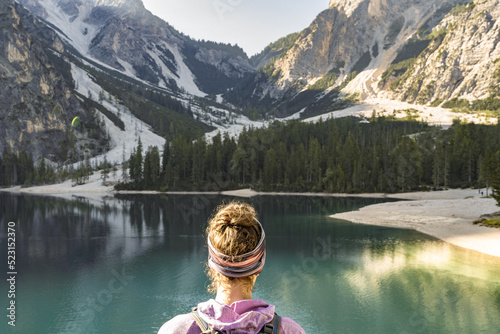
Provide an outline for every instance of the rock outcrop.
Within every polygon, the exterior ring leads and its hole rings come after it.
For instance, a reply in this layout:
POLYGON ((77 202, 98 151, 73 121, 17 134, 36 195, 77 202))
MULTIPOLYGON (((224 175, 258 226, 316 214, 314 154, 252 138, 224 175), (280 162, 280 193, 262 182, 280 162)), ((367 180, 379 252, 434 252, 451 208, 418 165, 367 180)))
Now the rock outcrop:
MULTIPOLYGON (((85 135, 71 129, 71 120, 77 116, 88 122, 87 112, 83 110, 80 102, 72 92, 72 81, 69 64, 57 54, 65 48, 56 34, 38 21, 21 6, 8 0, 0 0, 0 143, 0 152, 10 149, 16 152, 22 150, 33 155, 35 161, 43 157, 53 161, 65 161, 72 156, 76 158, 82 155, 88 142, 85 135)), ((96 134, 102 132, 98 126, 95 127, 96 134)))
POLYGON ((441 34, 440 40, 436 40, 419 55, 413 64, 402 77, 398 85, 393 85, 393 89, 385 94, 392 98, 425 104, 434 101, 445 101, 453 98, 464 99, 471 101, 482 99, 500 93, 500 0, 488 0, 458 7, 433 29, 441 34))
POLYGON ((334 88, 340 89, 346 94, 357 93, 359 97, 382 97, 422 104, 436 104, 456 98, 472 101, 500 94, 499 86, 500 74, 500 4, 498 0, 475 2, 464 0, 411 0, 407 1, 385 0, 332 0, 328 9, 319 14, 309 27, 302 31, 292 46, 269 66, 254 77, 252 89, 240 89, 239 92, 251 92, 254 101, 272 101, 273 105, 286 109, 284 115, 299 111, 293 105, 308 108, 334 88))
POLYGON ((335 0, 330 2, 330 8, 321 13, 311 25, 301 33, 300 37, 289 51, 275 63, 275 72, 280 74, 275 86, 280 91, 286 91, 291 87, 301 89, 333 70, 343 74, 338 83, 348 74, 353 71, 361 72, 366 69, 378 68, 394 58, 398 49, 411 35, 417 31, 421 24, 437 10, 443 1, 437 0, 412 0, 408 1, 386 0, 361 0, 353 1, 335 0))

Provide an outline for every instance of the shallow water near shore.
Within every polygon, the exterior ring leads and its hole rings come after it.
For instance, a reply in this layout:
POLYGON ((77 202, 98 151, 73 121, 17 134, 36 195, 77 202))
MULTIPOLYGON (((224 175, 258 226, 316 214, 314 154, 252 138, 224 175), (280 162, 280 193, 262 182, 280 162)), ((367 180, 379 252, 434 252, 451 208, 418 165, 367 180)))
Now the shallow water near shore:
MULTIPOLYGON (((7 222, 16 222, 16 327, 7 326, 6 309, 0 329, 4 333, 155 333, 163 323, 177 314, 187 312, 198 303, 212 297, 206 292, 207 280, 203 270, 207 255, 203 233, 208 218, 216 206, 231 197, 200 195, 119 195, 99 201, 76 198, 70 201, 53 197, 17 195, 2 193, 0 197, 0 245, 3 272, 7 273, 7 222)), ((280 315, 291 317, 309 333, 495 333, 500 326, 500 259, 454 246, 415 231, 353 224, 328 218, 331 214, 358 209, 363 206, 387 201, 382 199, 258 196, 244 201, 254 204, 268 236, 268 254, 265 269, 258 279, 253 297, 275 304, 280 315)), ((2 305, 6 305, 7 281, 1 280, 2 305)))

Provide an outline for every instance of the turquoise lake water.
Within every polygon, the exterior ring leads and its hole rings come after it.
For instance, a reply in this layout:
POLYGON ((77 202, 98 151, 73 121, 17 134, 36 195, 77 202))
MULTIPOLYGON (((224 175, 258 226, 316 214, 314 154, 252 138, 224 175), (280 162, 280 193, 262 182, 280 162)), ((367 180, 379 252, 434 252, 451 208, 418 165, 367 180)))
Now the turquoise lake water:
MULTIPOLYGON (((216 206, 232 198, 219 196, 124 195, 97 201, 78 198, 67 200, 50 197, 0 194, 0 248, 3 273, 7 276, 7 224, 12 221, 16 223, 16 327, 7 326, 8 286, 6 280, 0 281, 0 294, 3 308, 0 333, 156 333, 160 326, 176 314, 189 312, 197 303, 212 298, 206 290, 207 280, 203 270, 207 255, 203 233, 208 218, 216 206)), ((257 282, 254 297, 275 304, 280 315, 291 317, 309 333, 500 333, 500 259, 450 245, 415 231, 353 224, 328 218, 332 213, 348 211, 383 201, 378 199, 302 197, 298 196, 261 196, 246 200, 256 207, 268 238, 268 254, 265 268, 257 282)))

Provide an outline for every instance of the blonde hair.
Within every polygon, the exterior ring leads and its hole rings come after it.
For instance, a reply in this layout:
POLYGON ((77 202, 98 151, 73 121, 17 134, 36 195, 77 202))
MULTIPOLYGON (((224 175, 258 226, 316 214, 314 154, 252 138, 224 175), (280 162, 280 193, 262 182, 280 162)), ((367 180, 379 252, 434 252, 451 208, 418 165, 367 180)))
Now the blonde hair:
MULTIPOLYGON (((206 233, 210 241, 217 251, 223 254, 233 256, 242 255, 254 250, 258 244, 261 237, 261 233, 259 224, 256 219, 256 214, 255 210, 251 205, 241 202, 233 201, 228 204, 224 204, 218 207, 215 214, 209 221, 206 233)), ((234 278, 223 275, 213 270, 207 264, 207 274, 211 281, 207 291, 215 294, 218 288, 229 289, 231 284, 238 280, 242 287, 246 292, 250 292, 253 288, 256 275, 240 278, 234 278)))

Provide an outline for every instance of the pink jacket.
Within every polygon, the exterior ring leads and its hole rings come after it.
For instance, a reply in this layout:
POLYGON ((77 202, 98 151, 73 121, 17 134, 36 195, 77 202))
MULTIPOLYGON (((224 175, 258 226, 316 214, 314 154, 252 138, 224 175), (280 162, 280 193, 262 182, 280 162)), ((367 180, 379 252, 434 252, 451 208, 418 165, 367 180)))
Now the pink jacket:
MULTIPOLYGON (((226 334, 255 334, 268 322, 272 320, 275 310, 275 306, 269 305, 261 300, 246 300, 235 302, 229 306, 221 304, 212 299, 208 301, 198 304, 198 310, 200 317, 213 327, 213 328, 226 334)), ((190 314, 183 314, 175 317, 163 325, 157 334, 199 334, 202 332, 190 314)), ((304 330, 290 318, 282 317, 281 320, 280 334, 305 334, 304 330)))

